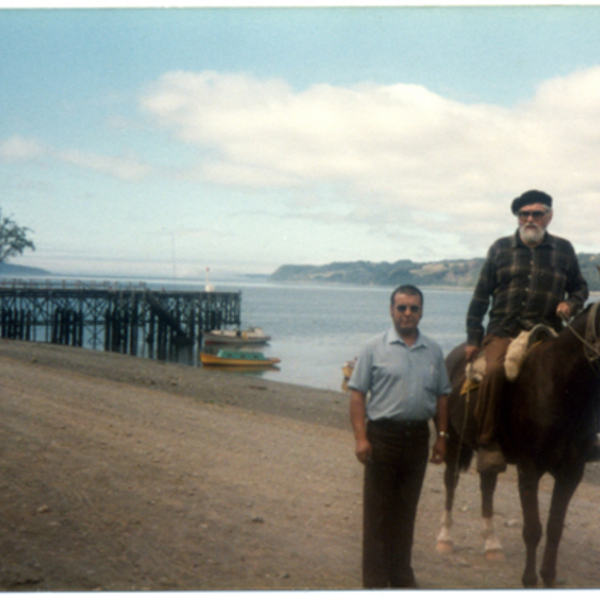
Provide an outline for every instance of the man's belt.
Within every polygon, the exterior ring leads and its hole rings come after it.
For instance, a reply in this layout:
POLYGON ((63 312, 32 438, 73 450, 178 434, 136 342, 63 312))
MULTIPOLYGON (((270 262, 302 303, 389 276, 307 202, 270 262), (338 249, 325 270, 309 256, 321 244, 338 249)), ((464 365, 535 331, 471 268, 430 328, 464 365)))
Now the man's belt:
POLYGON ((411 429, 428 428, 428 421, 424 420, 400 420, 385 418, 382 419, 370 420, 369 423, 376 427, 384 429, 402 430, 411 429))

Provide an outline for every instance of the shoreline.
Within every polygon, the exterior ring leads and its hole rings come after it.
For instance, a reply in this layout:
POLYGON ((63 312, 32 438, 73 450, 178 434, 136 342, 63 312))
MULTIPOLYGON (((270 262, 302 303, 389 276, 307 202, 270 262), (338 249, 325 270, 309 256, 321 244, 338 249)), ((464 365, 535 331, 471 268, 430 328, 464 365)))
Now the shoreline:
POLYGON ((23 362, 133 385, 191 397, 205 403, 218 403, 296 419, 311 423, 351 430, 347 410, 347 393, 258 378, 216 368, 196 367, 177 363, 127 355, 118 353, 39 342, 28 342, 0 339, 0 356, 23 362))

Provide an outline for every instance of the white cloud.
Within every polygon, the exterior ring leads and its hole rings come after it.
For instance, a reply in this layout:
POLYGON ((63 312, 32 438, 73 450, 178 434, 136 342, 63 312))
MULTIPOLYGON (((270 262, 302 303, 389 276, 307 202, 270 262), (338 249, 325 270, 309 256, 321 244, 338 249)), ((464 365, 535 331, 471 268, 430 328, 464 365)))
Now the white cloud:
POLYGON ((14 135, 0 142, 0 157, 9 161, 15 161, 30 160, 44 154, 44 148, 40 142, 31 138, 25 138, 18 135, 14 135))
POLYGON ((123 180, 139 180, 149 172, 149 167, 133 159, 124 158, 120 157, 118 158, 100 155, 93 153, 84 153, 77 150, 70 150, 56 153, 57 158, 63 162, 74 165, 81 168, 110 175, 123 180))
POLYGON ((513 226, 508 209, 511 198, 530 188, 543 189, 555 196, 558 213, 565 206, 574 207, 579 216, 585 213, 587 225, 554 217, 556 222, 576 228, 580 243, 596 244, 595 226, 600 216, 600 173, 595 159, 600 149, 600 67, 544 82, 533 98, 511 109, 490 105, 468 105, 449 100, 419 86, 401 84, 382 86, 364 84, 346 88, 318 84, 298 93, 282 80, 260 80, 244 74, 173 72, 165 74, 142 100, 143 107, 178 138, 210 154, 198 167, 197 176, 212 183, 236 186, 309 189, 332 184, 344 190, 349 215, 359 216, 365 203, 383 209, 389 221, 396 219, 410 225, 416 218, 423 227, 428 215, 443 213, 447 217, 442 223, 432 218, 429 226, 458 234, 475 245, 489 245, 491 232, 503 233, 513 226))
POLYGON ((33 138, 27 138, 15 135, 0 142, 0 158, 10 162, 27 161, 43 158, 78 167, 88 171, 100 172, 126 181, 139 180, 149 172, 149 166, 142 163, 134 158, 109 156, 92 153, 85 153, 75 149, 71 149, 63 151, 54 149, 33 138))

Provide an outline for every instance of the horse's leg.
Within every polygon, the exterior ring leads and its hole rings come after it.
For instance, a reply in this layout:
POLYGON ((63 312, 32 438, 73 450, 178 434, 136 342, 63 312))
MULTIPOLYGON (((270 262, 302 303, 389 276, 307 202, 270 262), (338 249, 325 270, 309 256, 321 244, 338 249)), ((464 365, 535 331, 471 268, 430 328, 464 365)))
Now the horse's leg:
POLYGON ((489 560, 504 560, 504 554, 502 546, 495 532, 493 521, 493 497, 497 481, 497 473, 484 473, 480 475, 480 486, 482 502, 483 533, 485 558, 489 560))
POLYGON ((539 480, 541 476, 532 464, 524 465, 518 464, 518 478, 519 492, 523 516, 523 537, 526 548, 526 563, 522 578, 522 582, 525 587, 537 587, 536 563, 536 553, 542 534, 542 527, 539 513, 538 494, 539 480))
POLYGON ((556 581, 556 566, 558 550, 568 506, 573 495, 583 476, 585 466, 582 462, 581 467, 556 478, 553 491, 546 531, 546 544, 540 572, 545 587, 555 587, 556 581))
POLYGON ((452 513, 455 491, 459 478, 457 469, 455 466, 455 457, 451 459, 447 459, 444 474, 444 482, 446 494, 444 511, 441 521, 441 529, 436 541, 436 552, 447 554, 453 552, 454 546, 451 534, 452 523, 452 513))

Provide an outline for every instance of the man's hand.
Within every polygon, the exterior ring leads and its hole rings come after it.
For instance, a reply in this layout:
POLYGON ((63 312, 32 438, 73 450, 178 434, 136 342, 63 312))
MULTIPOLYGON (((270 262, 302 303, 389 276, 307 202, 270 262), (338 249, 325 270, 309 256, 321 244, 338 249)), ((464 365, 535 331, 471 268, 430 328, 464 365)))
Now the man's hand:
POLYGON ((481 349, 477 346, 471 345, 467 345, 465 350, 465 354, 467 362, 471 362, 475 360, 480 350, 481 349))
POLYGON ((562 302, 557 306, 556 313, 563 321, 567 322, 571 315, 571 310, 570 305, 566 302, 562 302))
POLYGON ((438 436, 438 437, 433 447, 430 462, 434 464, 441 464, 444 460, 447 450, 447 439, 443 436, 438 436))
POLYGON ((355 454, 357 458, 361 463, 366 464, 371 456, 372 450, 370 442, 365 438, 356 441, 355 454))
POLYGON ((355 389, 351 389, 350 400, 350 418, 356 442, 355 449, 355 454, 357 458, 361 463, 366 464, 371 456, 372 450, 370 442, 368 440, 366 430, 366 394, 355 389))

